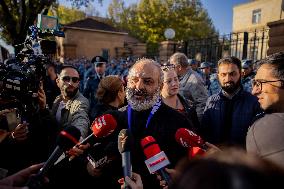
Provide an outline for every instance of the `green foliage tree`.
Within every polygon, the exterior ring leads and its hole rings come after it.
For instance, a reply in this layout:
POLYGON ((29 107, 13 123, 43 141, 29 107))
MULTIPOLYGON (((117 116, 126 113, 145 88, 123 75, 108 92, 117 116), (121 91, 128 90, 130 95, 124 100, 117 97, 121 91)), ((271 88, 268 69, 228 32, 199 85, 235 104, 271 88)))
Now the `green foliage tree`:
POLYGON ((199 0, 191 1, 193 0, 142 0, 138 3, 125 8, 123 0, 113 0, 108 9, 109 16, 114 25, 126 30, 133 36, 148 44, 147 45, 149 52, 153 53, 158 50, 158 43, 165 40, 164 34, 165 28, 174 28, 176 35, 174 41, 185 41, 191 38, 199 38, 208 37, 216 34, 216 31, 208 14, 199 0))
MULTIPOLYGON (((29 26, 33 25, 39 13, 47 14, 49 7, 55 3, 56 3, 56 0, 0 0, 0 36, 9 44, 14 45, 24 42, 29 26)), ((73 5, 77 7, 86 6, 91 2, 95 0, 69 0, 73 5)), ((102 0, 97 0, 98 2, 102 2, 102 0)), ((65 19, 67 22, 68 20, 66 17, 65 19)), ((74 19, 74 17, 71 18, 74 19)))
POLYGON ((84 19, 86 16, 86 14, 84 12, 74 8, 69 8, 62 6, 58 6, 55 10, 57 15, 56 16, 58 17, 60 24, 66 24, 80 20, 84 19))
POLYGON ((39 13, 44 9, 49 7, 55 1, 51 0, 47 0, 43 1, 37 0, 24 1, 10 0, 0 0, 0 21, 1 35, 4 39, 7 42, 13 45, 21 43, 24 41, 27 31, 29 26, 33 24, 36 18, 38 13, 39 13))

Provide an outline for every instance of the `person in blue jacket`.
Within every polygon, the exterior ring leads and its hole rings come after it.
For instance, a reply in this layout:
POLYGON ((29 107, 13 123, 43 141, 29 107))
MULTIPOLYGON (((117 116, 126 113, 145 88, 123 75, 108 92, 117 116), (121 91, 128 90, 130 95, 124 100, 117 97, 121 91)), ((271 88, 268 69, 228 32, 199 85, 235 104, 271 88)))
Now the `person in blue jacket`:
POLYGON ((89 100, 90 104, 90 108, 93 108, 97 102, 97 100, 95 97, 96 92, 99 84, 102 78, 103 78, 107 75, 105 74, 106 68, 106 66, 107 60, 100 56, 96 56, 92 59, 92 63, 94 63, 94 67, 91 67, 85 74, 86 78, 86 82, 84 86, 83 95, 89 100))
POLYGON ((243 90, 241 83, 241 62, 238 58, 234 57, 226 57, 218 61, 218 77, 222 90, 218 93, 209 97, 206 104, 203 117, 200 131, 205 140, 216 145, 224 145, 228 146, 235 145, 245 147, 245 142, 246 134, 250 125, 254 122, 255 116, 262 112, 262 111, 256 97, 250 93, 243 90))

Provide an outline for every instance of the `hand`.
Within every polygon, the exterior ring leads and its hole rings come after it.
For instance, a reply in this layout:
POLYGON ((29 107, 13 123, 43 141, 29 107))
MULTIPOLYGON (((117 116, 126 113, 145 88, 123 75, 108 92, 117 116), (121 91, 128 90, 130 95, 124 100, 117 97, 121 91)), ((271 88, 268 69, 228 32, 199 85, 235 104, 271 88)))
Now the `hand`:
POLYGON ((87 166, 87 170, 90 175, 94 177, 98 177, 102 175, 102 170, 99 168, 94 168, 93 165, 92 166, 90 162, 88 162, 87 166))
POLYGON ((43 163, 39 164, 33 165, 18 172, 1 180, 0 181, 0 187, 1 189, 3 185, 8 187, 9 186, 15 186, 22 187, 26 184, 28 180, 32 175, 37 173, 39 170, 45 164, 43 163))
POLYGON ((11 109, 5 109, 0 111, 0 116, 6 116, 6 114, 11 112, 13 110, 11 109))
POLYGON ((132 172, 132 178, 129 178, 127 175, 124 180, 122 177, 118 182, 121 184, 121 189, 124 189, 125 187, 125 183, 123 182, 126 182, 128 186, 130 186, 131 189, 143 189, 143 185, 141 177, 139 174, 132 172))
POLYGON ((10 133, 5 130, 1 129, 0 130, 0 143, 7 137, 8 137, 10 133))
MULTIPOLYGON (((164 180, 163 179, 161 175, 157 174, 155 175, 157 175, 157 179, 160 181, 160 185, 163 189, 167 189, 168 187, 168 185, 166 181, 164 180)), ((165 170, 168 174, 169 172, 170 177, 172 178, 176 177, 177 173, 178 172, 174 169, 171 169, 165 168, 165 170)))
POLYGON ((28 130, 28 123, 24 122, 23 123, 18 125, 15 129, 15 130, 11 132, 11 137, 15 140, 21 142, 19 141, 23 141, 27 139, 27 135, 29 131, 28 130))
POLYGON ((218 147, 208 142, 205 142, 205 143, 208 147, 207 154, 209 154, 220 151, 222 150, 218 147))
POLYGON ((38 93, 38 99, 39 107, 41 110, 45 109, 46 105, 46 97, 43 87, 42 83, 41 83, 38 93))
POLYGON ((85 144, 82 144, 78 146, 77 145, 72 148, 68 151, 67 150, 67 154, 71 156, 69 159, 70 161, 76 157, 77 157, 83 154, 85 150, 89 148, 90 146, 90 145, 88 142, 87 144, 83 145, 85 144))

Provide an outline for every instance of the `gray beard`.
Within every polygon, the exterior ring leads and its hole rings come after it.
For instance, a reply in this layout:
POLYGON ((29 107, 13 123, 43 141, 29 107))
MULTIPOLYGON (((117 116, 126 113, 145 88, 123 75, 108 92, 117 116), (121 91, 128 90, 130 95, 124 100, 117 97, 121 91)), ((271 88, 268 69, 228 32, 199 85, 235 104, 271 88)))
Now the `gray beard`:
POLYGON ((126 96, 128 103, 131 107, 133 109, 136 111, 140 111, 147 110, 153 107, 160 97, 160 90, 158 89, 155 91, 153 95, 149 95, 149 93, 144 100, 136 100, 134 96, 134 90, 132 89, 127 88, 126 91, 126 96))

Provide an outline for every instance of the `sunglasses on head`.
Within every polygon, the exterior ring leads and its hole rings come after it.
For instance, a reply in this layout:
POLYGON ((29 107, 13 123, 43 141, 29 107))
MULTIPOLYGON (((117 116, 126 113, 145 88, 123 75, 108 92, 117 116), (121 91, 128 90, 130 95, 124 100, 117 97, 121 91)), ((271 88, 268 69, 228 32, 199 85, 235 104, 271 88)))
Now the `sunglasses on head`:
POLYGON ((75 83, 79 82, 80 78, 79 77, 75 77, 65 76, 61 78, 64 82, 70 82, 71 79, 73 83, 75 83))
POLYGON ((169 64, 165 63, 167 64, 163 64, 162 63, 161 68, 163 71, 167 71, 171 70, 175 68, 175 65, 173 64, 169 64))

